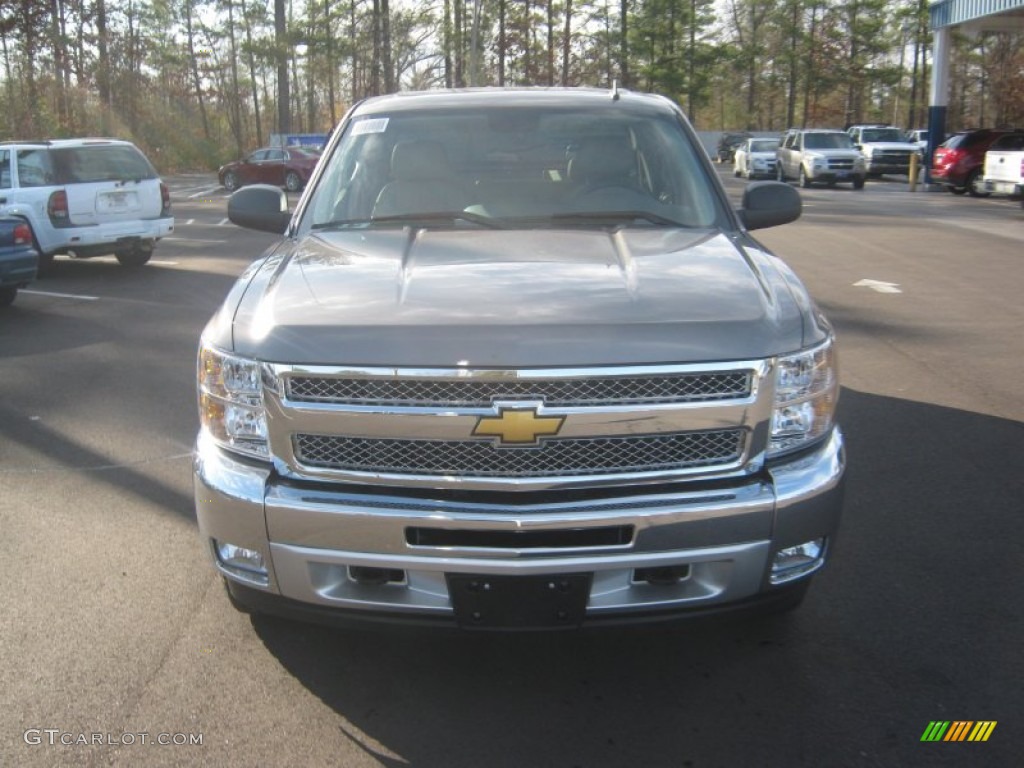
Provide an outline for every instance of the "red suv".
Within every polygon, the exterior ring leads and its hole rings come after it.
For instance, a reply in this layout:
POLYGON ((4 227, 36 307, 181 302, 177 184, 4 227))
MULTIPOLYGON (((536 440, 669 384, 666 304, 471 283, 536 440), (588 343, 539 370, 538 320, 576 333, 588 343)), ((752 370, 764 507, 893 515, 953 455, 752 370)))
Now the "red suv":
POLYGON ((984 197, 990 194, 983 189, 981 181, 985 155, 989 149, 997 149, 1004 140, 1014 141, 1005 137, 1017 137, 1024 135, 1024 131, 981 129, 956 134, 935 150, 932 161, 931 177, 934 182, 946 185, 950 192, 961 195, 967 192, 976 197, 984 197))

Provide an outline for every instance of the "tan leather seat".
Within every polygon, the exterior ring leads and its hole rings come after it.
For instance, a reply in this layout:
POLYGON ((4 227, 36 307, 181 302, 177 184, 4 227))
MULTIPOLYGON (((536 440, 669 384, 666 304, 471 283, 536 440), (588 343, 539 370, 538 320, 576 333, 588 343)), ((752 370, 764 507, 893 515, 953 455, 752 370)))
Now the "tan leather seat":
POLYGON ((454 177, 443 145, 435 141, 416 141, 396 143, 391 156, 391 181, 384 186, 377 199, 373 211, 373 217, 377 217, 412 214, 462 211, 468 202, 465 191, 454 177))

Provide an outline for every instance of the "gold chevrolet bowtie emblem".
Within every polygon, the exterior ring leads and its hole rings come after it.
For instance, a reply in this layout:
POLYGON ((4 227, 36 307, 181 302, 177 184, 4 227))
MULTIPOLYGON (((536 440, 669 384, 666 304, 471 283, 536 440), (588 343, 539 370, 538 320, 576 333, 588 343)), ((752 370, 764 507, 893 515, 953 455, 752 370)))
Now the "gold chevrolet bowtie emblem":
POLYGON ((498 416, 484 416, 479 419, 473 431, 473 436, 497 437, 499 445, 537 445, 540 437, 557 435, 566 417, 562 416, 539 416, 536 409, 520 409, 500 408, 498 416))

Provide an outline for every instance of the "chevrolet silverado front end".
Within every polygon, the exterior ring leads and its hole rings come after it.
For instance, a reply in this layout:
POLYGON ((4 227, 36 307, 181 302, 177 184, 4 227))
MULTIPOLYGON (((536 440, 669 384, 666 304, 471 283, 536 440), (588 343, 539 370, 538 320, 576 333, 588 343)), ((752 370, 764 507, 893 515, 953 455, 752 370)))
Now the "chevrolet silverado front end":
POLYGON ((790 221, 799 214, 798 192, 775 182, 750 185, 741 212, 732 211, 708 161, 677 107, 662 99, 623 92, 483 90, 383 97, 357 105, 340 126, 295 213, 288 215, 279 190, 255 187, 237 192, 229 210, 234 221, 286 234, 243 275, 203 334, 197 367, 201 427, 195 458, 196 506, 202 540, 238 607, 315 619, 367 619, 490 629, 552 628, 653 620, 797 601, 830 552, 840 518, 845 454, 834 416, 839 388, 833 331, 790 269, 753 240, 746 230, 790 221))

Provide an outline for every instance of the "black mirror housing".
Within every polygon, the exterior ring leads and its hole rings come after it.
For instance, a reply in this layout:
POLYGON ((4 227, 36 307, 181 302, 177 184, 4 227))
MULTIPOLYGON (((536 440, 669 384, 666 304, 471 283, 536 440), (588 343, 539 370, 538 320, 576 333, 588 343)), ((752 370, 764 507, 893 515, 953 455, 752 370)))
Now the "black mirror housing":
POLYGON ((228 217, 231 222, 242 227, 279 234, 283 234, 289 225, 291 217, 286 194, 279 188, 270 185, 258 184, 241 188, 233 193, 228 202, 228 217))
POLYGON ((738 211, 741 221, 748 230, 762 229, 792 222, 799 218, 802 212, 802 202, 798 191, 789 184, 775 181, 764 181, 748 183, 742 199, 742 206, 738 211))

